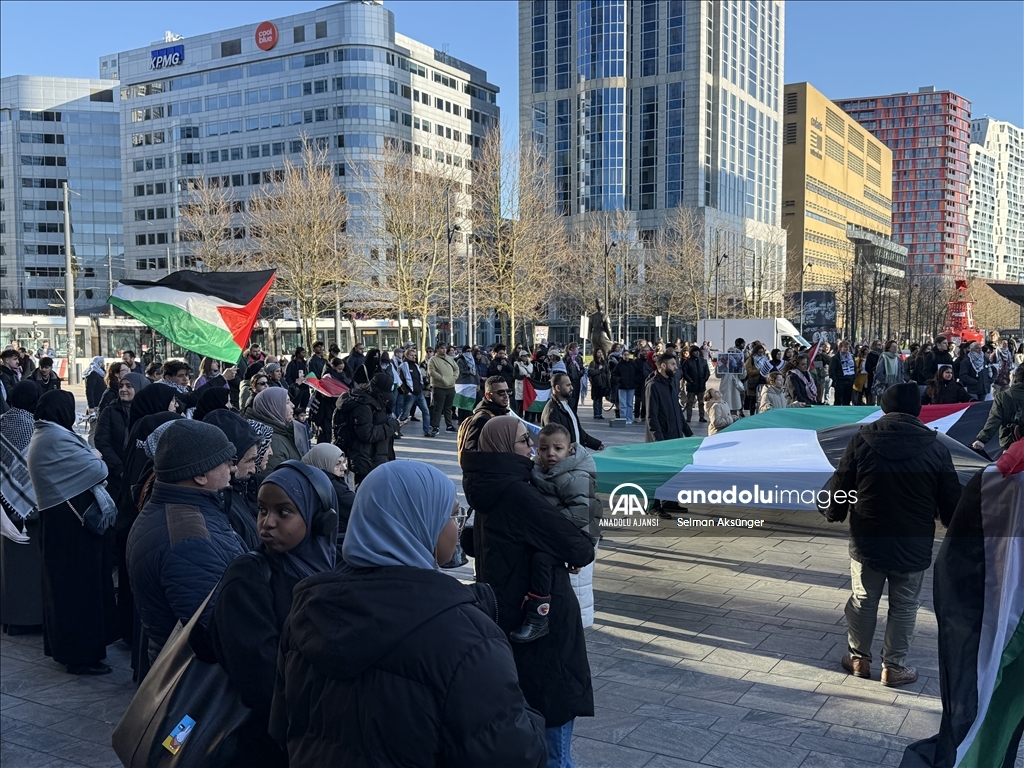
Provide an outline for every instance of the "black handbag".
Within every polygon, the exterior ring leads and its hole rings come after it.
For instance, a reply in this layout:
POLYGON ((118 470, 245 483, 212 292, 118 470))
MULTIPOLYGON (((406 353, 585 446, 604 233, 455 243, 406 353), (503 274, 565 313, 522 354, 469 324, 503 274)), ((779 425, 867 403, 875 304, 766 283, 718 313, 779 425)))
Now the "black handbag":
MULTIPOLYGON (((106 524, 103 522, 103 512, 99 500, 94 496, 93 500, 84 512, 80 512, 72 503, 70 499, 67 502, 68 506, 79 520, 83 527, 93 534, 99 536, 103 536, 116 518, 110 518, 111 522, 106 524)), ((101 486, 100 491, 107 495, 110 504, 114 505, 113 500, 109 496, 104 488, 101 486)))
MULTIPOLYGON (((184 627, 179 623, 141 684, 112 735, 112 747, 125 768, 167 768, 171 766, 214 766, 229 764, 233 757, 246 751, 246 741, 252 738, 246 727, 251 711, 232 687, 226 672, 206 649, 205 627, 199 620, 215 592, 215 588, 184 627)), ((255 552, 247 555, 260 558, 266 579, 270 581, 270 568, 264 557, 255 552)))

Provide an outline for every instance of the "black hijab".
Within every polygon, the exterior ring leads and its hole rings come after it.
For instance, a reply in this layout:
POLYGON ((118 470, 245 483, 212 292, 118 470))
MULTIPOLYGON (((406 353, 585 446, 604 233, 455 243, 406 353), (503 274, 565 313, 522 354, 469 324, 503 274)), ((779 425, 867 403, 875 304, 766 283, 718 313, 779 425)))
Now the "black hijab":
POLYGON ((42 395, 35 406, 34 415, 37 420, 48 421, 63 427, 72 432, 76 417, 74 396, 71 392, 63 390, 50 390, 42 395))
POLYGON ((229 389, 222 387, 215 387, 203 391, 199 398, 193 414, 193 419, 197 421, 202 421, 209 414, 218 410, 227 410, 230 393, 229 389))
POLYGON ((234 461, 239 461, 251 447, 259 442, 259 437, 251 425, 237 413, 224 409, 219 409, 209 413, 202 420, 219 428, 224 433, 235 448, 234 461))
POLYGON ((10 403, 11 407, 26 411, 33 415, 42 394, 42 388, 33 380, 23 380, 15 386, 10 396, 10 403))
POLYGON ((135 397, 132 401, 128 427, 130 433, 136 423, 146 416, 162 412, 167 412, 171 402, 178 394, 177 390, 173 387, 158 382, 154 385, 145 387, 141 392, 137 391, 135 397))

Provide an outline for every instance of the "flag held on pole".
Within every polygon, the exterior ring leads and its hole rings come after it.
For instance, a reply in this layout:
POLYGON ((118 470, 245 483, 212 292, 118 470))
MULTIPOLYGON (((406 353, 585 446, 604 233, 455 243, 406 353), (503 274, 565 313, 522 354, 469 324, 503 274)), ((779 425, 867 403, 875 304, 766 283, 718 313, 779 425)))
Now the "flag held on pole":
POLYGON ((232 363, 239 358, 248 341, 264 300, 272 285, 276 271, 201 273, 190 270, 180 270, 157 281, 121 280, 108 302, 142 322, 176 344, 201 356, 232 363))

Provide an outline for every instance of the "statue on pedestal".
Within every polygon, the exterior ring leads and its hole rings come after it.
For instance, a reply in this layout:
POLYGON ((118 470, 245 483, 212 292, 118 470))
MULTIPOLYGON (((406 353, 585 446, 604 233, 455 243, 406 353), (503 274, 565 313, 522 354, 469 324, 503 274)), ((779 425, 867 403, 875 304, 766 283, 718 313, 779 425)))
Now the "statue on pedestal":
POLYGON ((610 329, 607 317, 604 311, 604 307, 603 303, 600 299, 596 301, 596 311, 589 318, 589 324, 590 340, 593 350, 600 348, 607 356, 611 349, 612 343, 610 329))

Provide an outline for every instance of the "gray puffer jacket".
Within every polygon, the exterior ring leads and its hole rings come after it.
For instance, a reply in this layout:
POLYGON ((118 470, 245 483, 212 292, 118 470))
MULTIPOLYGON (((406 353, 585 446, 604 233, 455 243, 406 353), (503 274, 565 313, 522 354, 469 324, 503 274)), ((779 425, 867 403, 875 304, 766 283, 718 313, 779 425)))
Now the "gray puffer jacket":
POLYGON ((532 482, 543 494, 554 497, 558 506, 562 509, 565 516, 590 536, 592 542, 596 545, 600 532, 599 528, 602 515, 600 502, 596 498, 596 464, 591 454, 586 448, 574 443, 572 447, 574 452, 559 462, 546 474, 538 464, 534 465, 532 472, 532 482))

